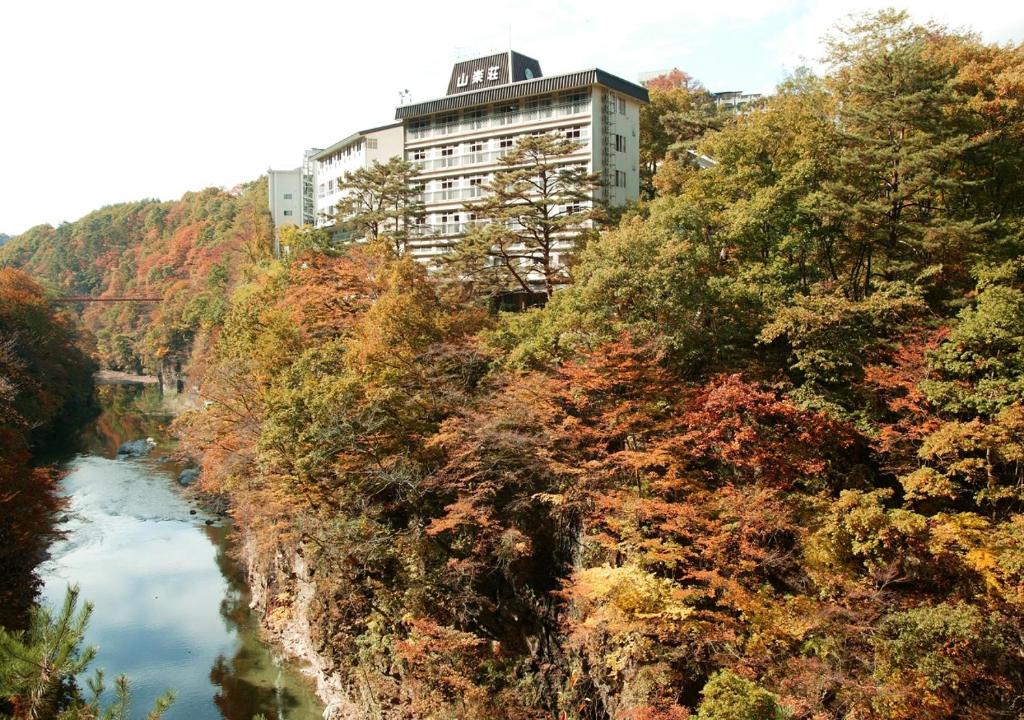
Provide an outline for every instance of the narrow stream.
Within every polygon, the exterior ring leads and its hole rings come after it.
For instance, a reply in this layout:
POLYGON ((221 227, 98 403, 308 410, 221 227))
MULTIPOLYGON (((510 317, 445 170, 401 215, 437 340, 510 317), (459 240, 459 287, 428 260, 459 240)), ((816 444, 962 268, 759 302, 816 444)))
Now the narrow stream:
POLYGON ((133 717, 144 717, 153 700, 169 687, 177 693, 167 720, 248 720, 258 713, 272 719, 315 720, 323 712, 308 679, 260 639, 255 618, 248 611, 249 598, 241 569, 229 556, 231 529, 222 519, 208 514, 186 498, 176 480, 179 468, 160 459, 168 447, 167 426, 170 418, 160 412, 157 390, 114 386, 99 388, 103 413, 79 436, 77 451, 65 464, 67 474, 60 484, 69 501, 60 521, 64 537, 54 542, 38 573, 43 581, 42 601, 58 607, 70 582, 80 584, 82 597, 96 604, 86 640, 100 649, 94 666, 104 668, 108 677, 125 672, 133 690, 133 717), (117 448, 123 441, 152 437, 159 445, 145 458, 117 458, 117 448))

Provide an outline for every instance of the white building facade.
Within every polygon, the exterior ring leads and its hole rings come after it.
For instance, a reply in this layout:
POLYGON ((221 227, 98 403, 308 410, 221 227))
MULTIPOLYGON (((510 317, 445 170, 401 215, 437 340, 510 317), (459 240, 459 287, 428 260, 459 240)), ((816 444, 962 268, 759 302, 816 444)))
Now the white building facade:
POLYGON ((543 78, 538 61, 511 51, 455 64, 446 97, 399 107, 395 113, 404 133, 404 157, 419 168, 425 212, 412 234, 409 249, 413 257, 425 262, 447 252, 474 220, 463 206, 481 197, 488 182, 500 167, 497 159, 513 148, 519 138, 532 134, 555 133, 581 143, 577 153, 565 159, 600 175, 604 185, 595 191, 592 201, 615 207, 639 198, 639 157, 640 107, 648 101, 647 89, 597 69, 543 78))
POLYGON ((403 155, 403 130, 400 122, 361 131, 351 135, 325 149, 316 151, 309 156, 313 171, 313 187, 315 207, 314 225, 320 228, 329 228, 335 225, 333 217, 344 194, 342 187, 345 173, 371 166, 375 161, 384 164, 394 157, 403 155))
POLYGON ((268 196, 270 211, 275 228, 287 225, 298 225, 303 223, 303 191, 302 168, 297 168, 293 170, 278 170, 268 169, 268 196))

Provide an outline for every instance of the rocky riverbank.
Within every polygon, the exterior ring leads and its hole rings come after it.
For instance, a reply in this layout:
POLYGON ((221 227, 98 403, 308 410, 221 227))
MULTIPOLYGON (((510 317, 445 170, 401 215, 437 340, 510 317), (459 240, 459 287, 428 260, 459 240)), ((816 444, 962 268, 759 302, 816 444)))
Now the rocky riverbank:
POLYGON ((303 665, 303 671, 314 680, 318 697, 325 704, 324 720, 360 720, 378 717, 378 713, 371 712, 373 698, 364 697, 360 687, 347 685, 333 668, 331 660, 321 653, 313 639, 311 607, 316 588, 305 557, 300 550, 288 556, 279 552, 270 562, 260 557, 250 536, 241 541, 242 560, 246 568, 251 600, 250 609, 260 618, 266 637, 303 665))

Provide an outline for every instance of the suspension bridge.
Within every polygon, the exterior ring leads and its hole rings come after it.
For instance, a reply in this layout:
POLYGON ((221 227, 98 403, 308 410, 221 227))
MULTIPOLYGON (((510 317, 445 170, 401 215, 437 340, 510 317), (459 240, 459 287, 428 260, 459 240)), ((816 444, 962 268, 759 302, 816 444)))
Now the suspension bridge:
POLYGON ((163 298, 158 296, 107 296, 103 297, 91 296, 79 296, 69 295, 55 297, 53 302, 70 304, 77 303, 109 303, 124 302, 147 303, 156 303, 161 302, 163 298))

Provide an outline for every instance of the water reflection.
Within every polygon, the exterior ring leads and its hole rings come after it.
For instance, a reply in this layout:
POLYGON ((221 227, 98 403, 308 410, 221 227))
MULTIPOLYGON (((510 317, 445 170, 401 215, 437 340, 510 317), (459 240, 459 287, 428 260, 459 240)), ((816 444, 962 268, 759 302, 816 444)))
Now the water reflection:
POLYGON ((59 536, 56 525, 63 502, 56 490, 56 475, 44 469, 28 470, 16 465, 10 468, 0 467, 0 579, 0 627, 12 629, 26 629, 29 610, 37 598, 40 581, 36 571, 38 566, 46 557, 47 548, 59 536))
POLYGON ((259 712, 270 718, 316 719, 322 711, 307 681, 290 665, 280 662, 259 637, 257 625, 248 610, 248 595, 239 569, 229 556, 230 529, 205 524, 210 518, 183 498, 174 480, 175 469, 154 459, 115 459, 117 447, 123 441, 148 436, 165 443, 168 418, 160 414, 151 397, 129 389, 103 388, 103 413, 80 440, 85 450, 68 462, 69 473, 60 484, 68 499, 64 538, 52 544, 52 557, 40 568, 45 601, 58 604, 68 583, 79 583, 84 597, 96 604, 87 639, 100 648, 96 666, 127 674, 132 682, 136 709, 145 709, 168 686, 178 693, 168 718, 248 720, 259 712), (141 412, 131 401, 141 399, 141 412))

